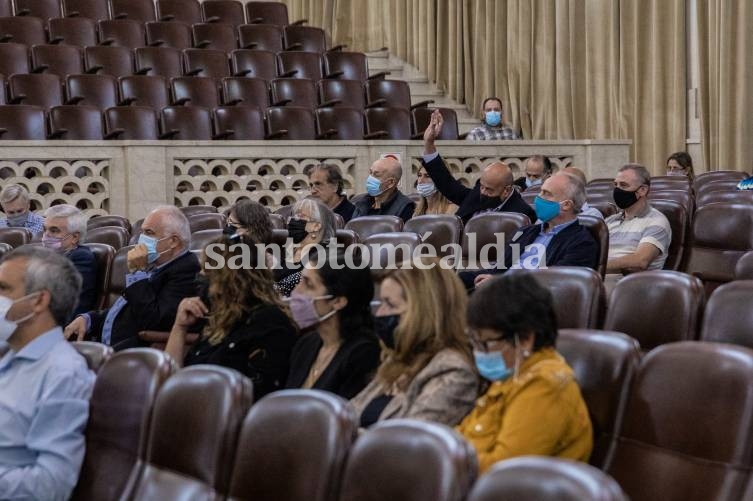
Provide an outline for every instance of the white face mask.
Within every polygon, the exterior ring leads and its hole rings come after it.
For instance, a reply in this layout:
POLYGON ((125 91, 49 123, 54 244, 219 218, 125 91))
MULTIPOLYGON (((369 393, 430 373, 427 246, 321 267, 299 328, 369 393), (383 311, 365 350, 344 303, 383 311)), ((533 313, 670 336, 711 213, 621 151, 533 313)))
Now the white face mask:
POLYGON ((11 307, 17 302, 21 301, 30 297, 37 293, 32 293, 16 300, 11 299, 4 296, 0 296, 0 342, 7 342, 10 337, 14 334, 19 324, 33 317, 34 313, 33 312, 26 316, 14 321, 8 320, 6 316, 11 307))

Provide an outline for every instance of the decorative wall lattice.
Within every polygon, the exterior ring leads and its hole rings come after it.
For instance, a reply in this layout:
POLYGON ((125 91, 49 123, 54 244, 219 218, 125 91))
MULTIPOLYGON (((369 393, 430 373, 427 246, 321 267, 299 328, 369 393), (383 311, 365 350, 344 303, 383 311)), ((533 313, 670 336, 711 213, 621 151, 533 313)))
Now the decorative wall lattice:
MULTIPOLYGON (((486 166, 494 161, 501 160, 511 168, 515 179, 525 174, 525 163, 528 157, 467 157, 463 158, 455 157, 443 157, 442 158, 455 178, 460 180, 466 186, 472 187, 479 177, 481 172, 486 166)), ((569 166, 573 161, 573 156, 559 157, 550 157, 549 158, 552 163, 553 171, 555 172, 562 168, 569 166)), ((414 178, 421 166, 421 158, 413 157, 411 163, 412 171, 414 178)))
POLYGON ((0 190, 10 184, 18 184, 27 188, 30 194, 32 211, 41 211, 53 205, 66 204, 77 206, 90 216, 95 215, 108 214, 109 206, 109 160, 34 160, 12 161, 0 161, 0 190))
POLYGON ((309 194, 308 179, 303 173, 306 166, 324 163, 336 164, 342 172, 345 182, 345 190, 348 195, 354 194, 356 158, 326 159, 303 158, 263 159, 176 159, 173 165, 175 189, 174 204, 180 207, 191 205, 210 205, 221 208, 234 204, 237 200, 247 198, 273 209, 293 203, 309 194))

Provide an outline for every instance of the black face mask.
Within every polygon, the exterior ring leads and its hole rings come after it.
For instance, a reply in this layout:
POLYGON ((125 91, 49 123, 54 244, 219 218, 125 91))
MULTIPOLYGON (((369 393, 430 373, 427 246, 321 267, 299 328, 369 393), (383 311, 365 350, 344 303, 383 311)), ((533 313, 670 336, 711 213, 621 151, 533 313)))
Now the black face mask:
POLYGON ((233 225, 227 224, 223 229, 223 234, 227 236, 232 236, 236 234, 237 230, 233 225))
POLYGON ((624 210, 630 207, 635 204, 638 200, 637 191, 629 191, 625 190, 615 187, 613 191, 613 198, 617 207, 624 210))
POLYGON ((287 225, 287 229, 289 236, 295 244, 302 242, 308 234, 306 230, 307 221, 300 219, 295 218, 291 218, 287 225))
POLYGON ((386 347, 395 350, 395 345, 394 332, 400 321, 400 315, 387 315, 385 316, 376 316, 374 319, 374 325, 375 333, 386 347))
POLYGON ((505 200, 506 196, 499 196, 493 197, 484 195, 480 195, 481 207, 482 210, 489 209, 494 209, 500 206, 505 200))

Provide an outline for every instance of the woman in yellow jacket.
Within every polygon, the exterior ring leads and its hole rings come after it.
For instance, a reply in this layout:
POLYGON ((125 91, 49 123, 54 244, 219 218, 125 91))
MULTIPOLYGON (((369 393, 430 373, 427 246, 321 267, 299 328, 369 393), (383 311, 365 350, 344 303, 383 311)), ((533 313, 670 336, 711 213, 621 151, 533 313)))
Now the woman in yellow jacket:
POLYGON ((588 461, 593 445, 592 428, 588 412, 572 370, 555 349, 557 330, 551 294, 534 279, 535 273, 509 273, 489 281, 475 291, 469 302, 468 313, 469 334, 474 348, 474 355, 479 372, 491 384, 457 429, 475 446, 481 471, 485 471, 497 461, 524 455, 542 455, 588 461))

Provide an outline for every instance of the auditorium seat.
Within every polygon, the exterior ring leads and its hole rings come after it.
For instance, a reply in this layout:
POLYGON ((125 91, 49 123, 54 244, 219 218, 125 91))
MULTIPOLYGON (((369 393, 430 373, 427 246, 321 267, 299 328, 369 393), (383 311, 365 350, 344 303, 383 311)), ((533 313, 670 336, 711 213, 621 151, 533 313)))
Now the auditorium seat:
POLYGON ((132 140, 154 140, 158 139, 159 135, 157 116, 153 108, 146 106, 118 106, 106 109, 104 113, 105 123, 105 139, 132 140))
POLYGON ((711 295, 705 309, 700 338, 702 341, 730 343, 753 349, 753 333, 751 329, 753 318, 753 280, 737 280, 717 287, 711 295))
POLYGON ((355 80, 362 82, 371 79, 382 79, 391 72, 380 72, 373 75, 369 75, 368 64, 366 54, 359 52, 329 51, 323 54, 324 74, 328 78, 355 80))
POLYGON ((134 49, 134 55, 136 74, 150 76, 162 76, 168 78, 177 77, 183 75, 183 68, 182 55, 181 51, 175 48, 166 46, 162 47, 142 47, 134 49))
POLYGON ((29 73, 30 69, 28 50, 27 45, 16 43, 0 43, 0 73, 6 77, 15 74, 20 74, 29 73))
POLYGON ((54 74, 15 74, 8 77, 8 100, 9 104, 20 104, 38 106, 46 109, 63 104, 63 89, 60 77, 54 74))
POLYGON ((110 245, 116 251, 128 245, 130 234, 126 229, 120 226, 105 226, 103 227, 93 228, 87 231, 85 242, 88 243, 98 243, 110 245))
POLYGON ((83 63, 82 52, 79 47, 71 45, 36 45, 31 48, 31 65, 33 73, 48 73, 57 75, 63 78, 69 75, 79 74, 83 73, 83 63))
MULTIPOLYGON (((57 0, 13 0, 14 11, 16 16, 30 16, 39 18, 45 20, 52 18, 57 18, 61 17, 61 13, 60 2, 57 0)), ((3 16, 12 14, 1 13, 3 16)))
POLYGON ((463 232, 463 224, 461 220, 458 216, 446 214, 433 214, 429 215, 422 215, 413 217, 405 223, 403 231, 417 233, 422 239, 422 243, 429 245, 434 249, 434 253, 439 257, 452 256, 453 252, 450 247, 442 251, 442 247, 453 244, 460 245, 463 232))
POLYGON ((490 263, 502 258, 497 251, 504 252, 503 245, 497 250, 498 242, 507 245, 519 229, 530 224, 529 218, 523 214, 508 212, 493 212, 476 215, 466 223, 462 239, 462 255, 464 268, 474 270, 483 267, 488 267, 490 263), (482 250, 486 244, 491 244, 487 257, 482 255, 482 250))
POLYGON ((717 191, 732 191, 736 190, 739 180, 736 178, 727 178, 725 179, 719 179, 707 181, 696 187, 695 192, 696 198, 702 199, 709 193, 717 191))
POLYGON ((532 271, 510 270, 517 273, 530 273, 544 287, 550 291, 555 301, 554 306, 558 328, 594 329, 599 327, 603 321, 606 298, 601 276, 595 271, 589 268, 572 266, 557 266, 532 271))
POLYGON ((611 462, 617 442, 617 436, 621 427, 624 411, 631 385, 641 359, 640 347, 637 341, 629 336, 618 332, 583 329, 561 329, 558 334, 557 349, 573 370, 591 418, 594 436, 594 446, 589 462, 593 466, 603 469, 607 468, 611 462))
POLYGON ((127 254, 135 245, 129 245, 115 251, 115 256, 113 260, 107 290, 108 293, 107 304, 110 305, 114 304, 118 297, 120 297, 126 288, 125 277, 128 271, 127 264, 127 254))
POLYGON ((363 110, 365 106, 365 100, 363 86, 362 82, 358 80, 332 79, 322 79, 317 84, 317 88, 320 106, 348 107, 363 110))
POLYGON ((721 180, 732 180, 741 181, 749 176, 747 173, 739 171, 725 170, 717 170, 701 173, 696 176, 693 183, 693 187, 696 192, 704 185, 708 183, 712 183, 721 180))
POLYGON ((224 229, 226 223, 226 219, 224 215, 219 213, 198 213, 187 215, 190 227, 192 233, 203 230, 215 229, 220 230, 224 229))
POLYGON ((269 106, 269 93, 266 80, 260 78, 250 77, 229 77, 221 79, 222 99, 223 105, 259 108, 258 109, 263 111, 269 106))
POLYGON ((146 106, 158 111, 171 104, 171 100, 168 85, 168 80, 164 77, 160 76, 142 75, 131 75, 122 77, 118 79, 120 90, 120 94, 122 98, 121 105, 129 105, 134 104, 140 106, 146 106))
POLYGON ((191 232, 191 242, 189 248, 192 251, 203 251, 206 246, 221 239, 223 235, 223 229, 216 229, 204 229, 191 232))
POLYGON ((317 138, 321 139, 338 140, 363 140, 364 134, 364 119, 363 112, 359 109, 343 107, 328 107, 316 109, 315 112, 317 131, 317 138))
POLYGON ((84 357, 90 370, 97 373, 107 360, 112 356, 113 352, 112 347, 101 343, 89 341, 75 341, 70 344, 80 355, 84 357))
POLYGON ((352 245, 358 244, 361 240, 356 232, 350 229, 337 227, 339 225, 335 224, 337 228, 335 234, 337 242, 341 242, 344 248, 346 249, 352 245))
POLYGON ((248 49, 269 51, 275 53, 281 52, 283 49, 282 29, 278 26, 269 24, 247 24, 238 27, 238 44, 241 49, 248 49))
POLYGON ((217 213, 218 211, 216 207, 209 205, 190 205, 188 206, 178 207, 187 218, 195 214, 212 213, 217 213))
POLYGON ((288 106, 270 107, 265 112, 268 135, 268 139, 297 140, 314 140, 316 136, 315 118, 312 110, 307 108, 288 106))
POLYGON ((460 135, 459 132, 457 116, 456 112, 450 108, 437 108, 419 107, 411 110, 413 138, 418 139, 422 139, 424 133, 430 122, 431 116, 434 110, 438 109, 443 117, 443 124, 441 132, 437 139, 440 140, 453 140, 464 139, 466 134, 460 135))
POLYGON ((95 20, 103 20, 109 18, 108 6, 106 0, 61 0, 62 12, 64 17, 83 17, 95 20))
POLYGON ((277 77, 277 70, 276 53, 265 50, 258 50, 238 49, 231 52, 231 59, 232 75, 242 77, 254 77, 262 79, 268 82, 277 77))
POLYGON ((464 501, 477 475, 476 455, 471 445, 452 429, 435 423, 406 419, 391 419, 377 423, 360 436, 352 446, 345 467, 340 501, 381 501, 385 500, 402 501, 464 501))
POLYGON ((127 47, 115 46, 96 46, 92 47, 85 47, 84 54, 85 67, 87 73, 99 73, 111 75, 118 77, 130 75, 134 73, 133 55, 131 50, 127 47))
POLYGON ((200 5, 198 0, 156 0, 157 17, 158 21, 175 21, 190 25, 197 23, 203 22, 200 5))
POLYGON ((399 231, 397 232, 384 232, 374 233, 365 238, 361 237, 363 244, 369 248, 370 263, 369 268, 372 270, 380 270, 393 269, 405 261, 411 261, 414 251, 422 243, 420 238, 416 233, 399 231))
POLYGON ((168 47, 181 50, 193 47, 192 38, 192 33, 190 25, 181 22, 171 21, 159 21, 145 23, 147 45, 155 47, 168 47))
POLYGON ((410 90, 408 83, 401 80, 377 80, 367 80, 365 83, 365 88, 367 107, 393 107, 409 109, 427 106, 434 101, 427 100, 412 104, 410 90))
POLYGON ((245 6, 247 22, 255 24, 260 23, 273 24, 283 26, 290 24, 301 24, 308 21, 304 19, 289 23, 287 6, 283 3, 274 1, 248 1, 245 6))
POLYGON ((47 138, 45 113, 43 108, 37 106, 23 105, 0 105, 0 140, 43 140, 47 138))
POLYGON ((108 75, 91 75, 83 74, 81 75, 70 75, 65 79, 66 97, 66 104, 85 105, 89 105, 94 106, 101 110, 118 105, 118 83, 115 77, 108 75))
POLYGON ((270 244, 282 247, 285 245, 289 235, 286 229, 273 229, 270 244))
POLYGON ((234 455, 242 421, 252 402, 252 382, 235 370, 213 365, 199 365, 185 368, 175 374, 165 382, 155 401, 146 453, 134 468, 129 485, 124 496, 131 499, 150 500, 183 499, 219 499, 227 493, 232 466, 230 458, 234 455))
POLYGON ((162 386, 175 370, 174 362, 168 355, 160 351, 143 348, 135 348, 116 353, 103 365, 97 376, 90 401, 89 417, 85 432, 86 438, 86 452, 78 482, 71 499, 75 501, 114 501, 120 499, 131 472, 139 457, 145 456, 154 402, 162 386))
POLYGON ((633 501, 676 500, 693 501, 742 499, 743 488, 753 465, 753 449, 749 446, 753 438, 753 391, 753 353, 748 349, 729 345, 712 343, 683 342, 661 346, 645 356, 639 368, 629 396, 614 458, 606 472, 614 477, 633 501))
POLYGON ((728 203, 747 205, 753 203, 753 191, 747 190, 740 190, 732 189, 730 190, 709 192, 696 199, 697 206, 700 207, 711 204, 720 203, 728 203))
POLYGON ((156 21, 154 0, 109 0, 110 11, 112 19, 126 19, 138 21, 143 23, 156 21))
POLYGON ((200 106, 210 109, 219 106, 219 95, 216 81, 212 78, 208 77, 177 77, 170 79, 170 83, 172 99, 174 105, 200 106))
POLYGON ((589 205, 595 208, 600 211, 605 218, 606 218, 617 213, 618 209, 614 203, 609 201, 596 201, 588 200, 589 205))
POLYGON ((374 234, 398 232, 402 231, 404 224, 402 219, 396 216, 388 215, 374 215, 370 216, 365 216, 352 219, 345 224, 345 229, 353 230, 358 236, 361 241, 362 241, 374 234))
POLYGON ((683 273, 665 270, 655 270, 635 273, 623 278, 618 282, 609 299, 604 329, 626 333, 638 340, 642 348, 647 351, 666 343, 697 339, 705 300, 703 286, 699 279, 683 273))
POLYGON ((96 24, 94 20, 81 17, 76 18, 56 18, 50 19, 47 23, 49 40, 51 44, 63 44, 79 46, 80 47, 93 46, 97 44, 96 24))
POLYGON ((34 45, 38 45, 47 43, 47 36, 45 30, 45 23, 41 18, 28 16, 16 16, 12 17, 0 17, 0 42, 10 42, 24 44, 30 47, 34 45))
POLYGON ((283 28, 283 41, 285 50, 292 51, 296 51, 311 52, 321 54, 327 50, 326 45, 326 37, 323 29, 314 26, 292 25, 288 25, 283 28))
POLYGON ((52 107, 49 111, 49 116, 50 132, 49 139, 66 140, 101 140, 104 135, 102 116, 100 109, 94 106, 86 105, 64 105, 52 107))
POLYGON ((121 19, 109 20, 105 19, 98 22, 99 41, 101 45, 126 47, 130 49, 144 46, 146 40, 145 29, 143 23, 139 21, 131 19, 121 19))
POLYGON ((670 223, 671 231, 671 240, 666 259, 664 269, 669 270, 679 270, 683 261, 685 251, 687 236, 690 230, 690 220, 688 212, 680 203, 670 200, 651 200, 651 206, 663 213, 670 223))
POLYGON ((651 190, 659 190, 666 189, 690 191, 692 183, 688 177, 684 176, 677 176, 666 175, 662 176, 652 176, 650 180, 651 184, 651 190))
POLYGON ((106 226, 120 226, 126 229, 130 234, 131 228, 131 224, 128 219, 123 216, 115 215, 96 215, 91 217, 87 221, 87 229, 91 229, 106 226))
POLYGON ((286 229, 286 219, 282 215, 275 213, 271 213, 269 216, 270 221, 273 229, 286 229))
POLYGON ((313 109, 318 106, 318 99, 314 81, 307 79, 283 78, 278 78, 270 81, 271 102, 272 106, 295 106, 313 109))
POLYGON ((348 402, 330 393, 317 390, 284 390, 265 397, 252 407, 243 424, 234 461, 233 471, 228 496, 228 500, 247 500, 251 499, 283 501, 327 501, 337 499, 345 463, 350 448, 356 436, 358 428, 357 417, 348 402), (291 455, 291 446, 295 448, 295 453, 291 455))
POLYGON ((578 215, 580 224, 588 230, 599 246, 599 264, 597 270, 603 280, 606 273, 609 247, 609 231, 603 219, 585 214, 578 215))
POLYGON ((6 17, 7 16, 12 16, 13 14, 13 7, 11 1, 12 0, 0 0, 0 16, 6 17))
POLYGON ((160 136, 161 139, 182 140, 211 140, 213 136, 212 127, 212 120, 210 108, 198 106, 170 106, 162 109, 160 113, 160 127, 162 132, 160 136))
POLYGON ((366 108, 365 114, 366 133, 364 137, 368 139, 409 140, 411 137, 410 112, 406 109, 400 108, 366 108))
POLYGON ((260 109, 246 106, 222 106, 213 109, 213 121, 216 139, 239 140, 265 140, 264 114, 260 109))
POLYGON ((239 47, 236 38, 236 32, 232 24, 223 23, 197 23, 192 26, 192 31, 195 48, 218 50, 228 54, 239 47))
POLYGON ((736 280, 753 280, 753 251, 749 251, 744 254, 737 262, 735 267, 734 278, 736 280))
POLYGON ((204 0, 201 4, 202 15, 203 19, 206 23, 225 23, 230 24, 234 28, 245 23, 245 18, 243 5, 240 1, 234 0, 204 0))
POLYGON ((628 501, 628 498, 615 480, 598 469, 579 462, 557 458, 537 456, 525 456, 510 459, 499 463, 494 466, 475 483, 467 499, 469 501, 533 500, 540 501, 628 501))
POLYGON ((211 49, 184 49, 183 52, 185 75, 190 76, 210 77, 217 79, 230 76, 230 69, 227 54, 223 51, 211 49))
POLYGON ((320 54, 316 53, 300 51, 279 52, 277 55, 278 75, 283 78, 298 78, 309 79, 315 82, 323 78, 321 56, 320 54))

